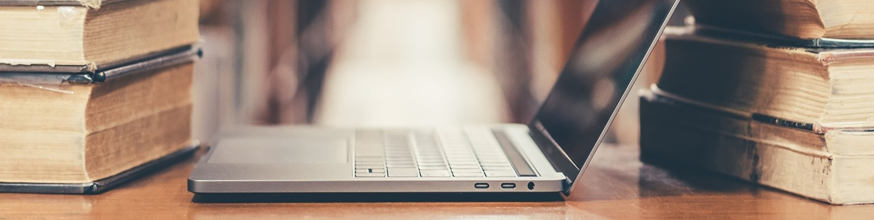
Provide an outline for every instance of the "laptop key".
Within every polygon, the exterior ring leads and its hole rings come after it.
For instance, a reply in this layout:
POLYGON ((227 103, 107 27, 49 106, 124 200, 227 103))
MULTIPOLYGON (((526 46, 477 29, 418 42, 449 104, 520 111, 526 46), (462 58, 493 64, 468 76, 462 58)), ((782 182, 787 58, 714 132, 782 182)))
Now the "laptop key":
POLYGON ((486 178, 487 177, 516 177, 516 173, 513 171, 485 171, 486 178))
POLYGON ((411 163, 396 163, 389 162, 389 163, 385 164, 390 167, 393 166, 413 166, 416 164, 414 163, 409 162, 411 163))
POLYGON ((394 165, 390 164, 385 167, 390 168, 414 168, 417 166, 410 164, 396 164, 394 165))
POLYGON ((512 167, 511 165, 507 163, 502 163, 504 164, 483 164, 480 166, 485 167, 512 167))
POLYGON ((451 172, 457 176, 460 175, 470 176, 471 175, 479 176, 483 176, 485 174, 481 171, 482 172, 458 172, 453 171, 451 172))
POLYGON ((356 173, 371 173, 373 172, 368 172, 369 169, 365 169, 357 168, 355 170, 356 173))
POLYGON ((508 159, 506 158, 480 158, 479 161, 481 163, 509 163, 508 159))
POLYGON ((412 168, 390 168, 386 171, 388 171, 388 176, 391 177, 418 177, 419 173, 418 169, 412 168))
POLYGON ((483 167, 482 169, 485 171, 508 171, 513 172, 515 173, 513 168, 511 167, 483 167))
POLYGON ((424 177, 449 177, 451 176, 449 171, 447 170, 420 170, 421 176, 424 177))
POLYGON ((419 166, 418 168, 421 170, 445 170, 448 168, 445 166, 419 166))
MULTIPOLYGON (((385 173, 385 169, 383 168, 371 168, 369 169, 362 169, 366 172, 371 173, 385 173)), ((358 172, 358 169, 355 171, 358 172)))
POLYGON ((434 162, 419 162, 418 165, 421 166, 442 166, 444 167, 449 164, 444 163, 434 162))
POLYGON ((479 168, 453 168, 455 167, 451 168, 452 172, 481 172, 483 171, 479 168))
POLYGON ((385 177, 385 173, 369 173, 365 172, 361 173, 357 172, 355 174, 356 177, 385 177))
POLYGON ((456 177, 483 177, 483 174, 479 172, 477 173, 473 173, 463 172, 459 173, 453 172, 453 176, 456 177))
POLYGON ((481 172, 482 168, 481 167, 465 166, 449 166, 454 170, 480 170, 481 172))

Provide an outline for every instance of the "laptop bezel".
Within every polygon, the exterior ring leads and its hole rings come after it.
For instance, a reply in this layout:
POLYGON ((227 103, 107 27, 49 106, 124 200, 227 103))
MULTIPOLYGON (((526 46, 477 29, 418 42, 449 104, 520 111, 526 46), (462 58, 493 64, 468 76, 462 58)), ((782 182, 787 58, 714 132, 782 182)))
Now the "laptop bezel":
MULTIPOLYGON (((627 87, 621 96, 618 103, 614 108, 606 124, 602 130, 599 136, 587 158, 581 166, 577 166, 562 148, 551 138, 549 134, 535 116, 528 124, 529 130, 529 134, 555 169, 563 174, 567 177, 566 186, 562 193, 566 196, 569 196, 579 184, 574 184, 582 179, 584 172, 591 162, 595 153, 602 142, 613 121, 618 113, 623 103, 632 89, 633 85, 636 81, 660 38, 671 17, 675 11, 679 4, 680 0, 673 0, 672 6, 666 15, 655 36, 652 40, 644 56, 627 87), (570 173, 576 173, 575 177, 571 178, 567 175, 570 173)), ((542 104, 538 112, 542 110, 542 104)), ((566 64, 571 61, 566 61, 565 66, 566 64)))

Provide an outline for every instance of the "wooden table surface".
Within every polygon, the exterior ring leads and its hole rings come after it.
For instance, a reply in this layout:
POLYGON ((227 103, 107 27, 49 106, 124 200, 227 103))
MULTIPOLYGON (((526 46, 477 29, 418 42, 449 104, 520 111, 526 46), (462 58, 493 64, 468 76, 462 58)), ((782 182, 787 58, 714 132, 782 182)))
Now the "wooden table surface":
POLYGON ((765 188, 753 186, 727 177, 694 171, 671 171, 639 162, 637 146, 607 146, 599 150, 592 165, 583 178, 584 188, 565 201, 535 202, 357 202, 353 203, 333 202, 309 203, 192 203, 194 195, 186 190, 186 179, 196 159, 192 159, 98 195, 0 194, 0 219, 55 219, 59 218, 88 219, 299 219, 480 219, 739 219, 874 219, 874 206, 833 206, 765 188))

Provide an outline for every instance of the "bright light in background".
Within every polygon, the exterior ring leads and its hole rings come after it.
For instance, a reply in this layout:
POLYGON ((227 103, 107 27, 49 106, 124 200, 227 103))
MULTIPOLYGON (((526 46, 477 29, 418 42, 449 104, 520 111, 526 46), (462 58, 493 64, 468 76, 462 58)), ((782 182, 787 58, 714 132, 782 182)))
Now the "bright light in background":
POLYGON ((504 118, 504 106, 500 90, 489 70, 465 60, 461 50, 462 40, 459 1, 393 0, 359 1, 358 19, 352 31, 337 53, 337 58, 328 72, 324 95, 316 119, 317 124, 335 126, 440 126, 502 122, 504 118))

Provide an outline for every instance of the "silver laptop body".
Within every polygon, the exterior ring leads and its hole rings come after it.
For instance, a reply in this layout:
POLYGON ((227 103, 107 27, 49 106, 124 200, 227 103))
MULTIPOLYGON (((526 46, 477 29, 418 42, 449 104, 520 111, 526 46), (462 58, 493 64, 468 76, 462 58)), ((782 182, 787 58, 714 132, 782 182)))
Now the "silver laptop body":
POLYGON ((347 129, 304 126, 250 126, 224 130, 211 145, 210 151, 197 163, 188 180, 188 190, 195 193, 416 193, 562 192, 569 195, 591 158, 663 29, 679 0, 601 0, 596 7, 548 97, 531 123, 435 128, 390 128, 347 129))

